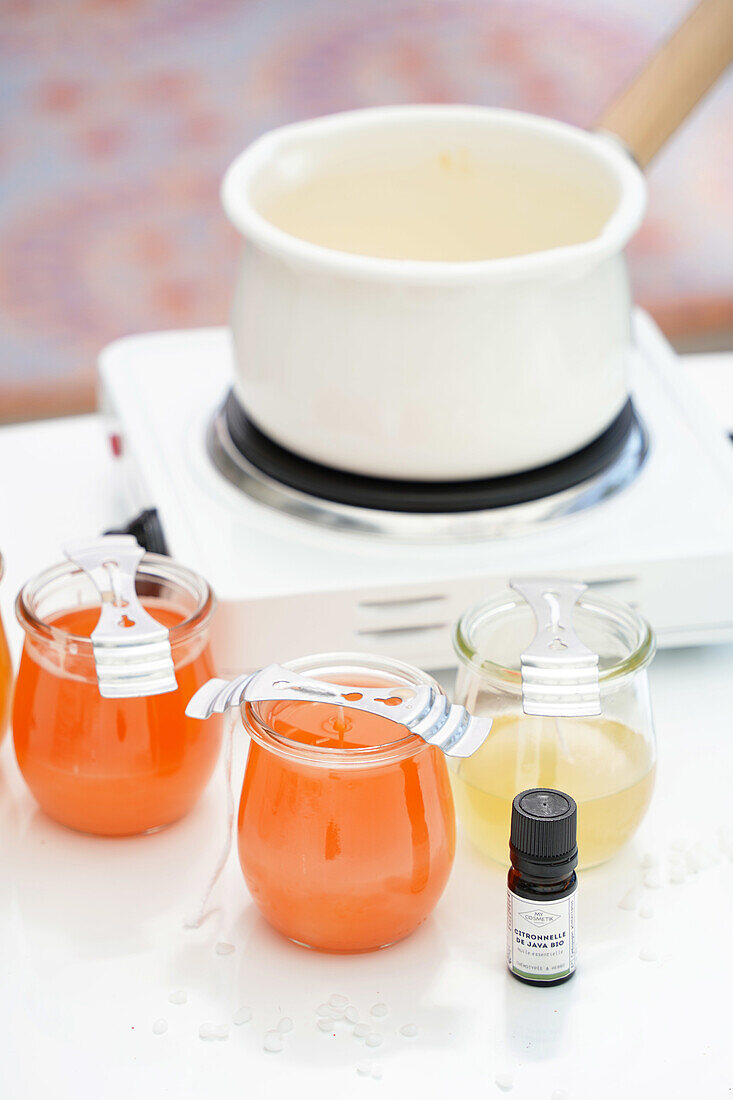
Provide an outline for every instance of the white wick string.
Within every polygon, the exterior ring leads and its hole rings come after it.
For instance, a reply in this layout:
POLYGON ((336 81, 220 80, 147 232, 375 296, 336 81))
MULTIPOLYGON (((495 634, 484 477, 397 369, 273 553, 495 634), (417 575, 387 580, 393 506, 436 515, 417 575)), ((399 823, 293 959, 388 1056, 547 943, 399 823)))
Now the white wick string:
POLYGON ((569 762, 573 763, 574 761, 565 738, 558 718, 554 716, 554 723, 560 746, 561 751, 568 760, 569 762))
POLYGON ((212 893, 220 877, 227 862, 231 849, 234 818, 234 801, 231 781, 234 727, 238 724, 239 709, 235 708, 227 712, 224 749, 224 767, 226 791, 226 816, 227 820, 226 837, 213 872, 210 878, 202 899, 194 915, 184 920, 184 927, 188 929, 198 929, 203 922, 212 893))
POLYGON ((103 563, 109 579, 113 600, 114 606, 121 607, 126 603, 122 600, 119 572, 119 566, 117 562, 111 561, 107 561, 103 563))

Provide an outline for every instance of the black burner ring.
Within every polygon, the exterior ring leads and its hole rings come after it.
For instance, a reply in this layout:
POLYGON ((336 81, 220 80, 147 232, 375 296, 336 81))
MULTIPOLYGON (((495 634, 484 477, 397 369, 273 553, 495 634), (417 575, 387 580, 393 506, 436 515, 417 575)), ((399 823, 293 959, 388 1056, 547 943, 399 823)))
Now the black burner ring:
POLYGON ((456 513, 508 507, 542 499, 573 488, 602 472, 620 455, 633 429, 641 426, 630 399, 603 433, 585 447, 563 459, 527 472, 500 477, 449 482, 395 480, 362 476, 338 470, 303 458, 276 443, 258 429, 247 416, 232 391, 225 401, 226 425, 233 444, 246 460, 270 478, 305 494, 340 504, 392 512, 415 513, 456 513))

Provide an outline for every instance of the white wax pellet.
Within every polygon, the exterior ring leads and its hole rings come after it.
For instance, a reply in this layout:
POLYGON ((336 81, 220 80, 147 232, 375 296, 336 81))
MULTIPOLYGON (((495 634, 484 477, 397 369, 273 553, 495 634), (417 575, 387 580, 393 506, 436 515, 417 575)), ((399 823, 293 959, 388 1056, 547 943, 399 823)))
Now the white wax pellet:
POLYGON ((326 1032, 331 1032, 334 1030, 333 1026, 333 1022, 331 1019, 321 1018, 317 1022, 317 1026, 321 1031, 326 1032))
POLYGON ((680 868, 673 868, 670 872, 670 882, 676 885, 683 884, 686 880, 686 874, 684 870, 680 868))
POLYGON ((329 998, 329 1004, 332 1008, 343 1009, 349 1004, 349 1000, 347 997, 340 994, 332 994, 329 998))
POLYGON ((344 1011, 343 1016, 346 1021, 353 1024, 357 1023, 359 1016, 358 1011, 354 1005, 349 1005, 344 1011))
POLYGON ((639 910, 639 914, 642 919, 652 919, 654 916, 654 911, 651 905, 647 903, 643 903, 639 910))
POLYGON ((639 903, 640 897, 640 893, 638 889, 631 889, 622 897, 618 904, 619 908, 630 911, 636 909, 639 903))
POLYGON ((495 1081, 497 1087, 503 1091, 510 1091, 513 1087, 514 1082, 512 1075, 505 1073, 501 1073, 496 1076, 495 1081))
POLYGON ((370 1011, 372 1016, 377 1017, 383 1017, 387 1016, 389 1010, 387 1005, 383 1003, 378 1003, 371 1007, 370 1011))
POLYGON ((199 1036, 201 1040, 206 1041, 226 1040, 229 1036, 229 1031, 227 1025, 218 1025, 209 1023, 205 1023, 199 1026, 199 1036))
POLYGON ((331 1017, 331 1007, 325 1003, 319 1005, 316 1010, 316 1014, 321 1017, 331 1017))
POLYGON ((235 947, 233 944, 225 942, 217 942, 215 946, 215 952, 219 955, 227 955, 231 954, 235 951, 235 947))
POLYGON ((281 1034, 286 1034, 293 1030, 294 1025, 292 1019, 288 1017, 281 1018, 277 1026, 277 1031, 281 1034))
POLYGON ((364 1062, 357 1064, 356 1069, 357 1074, 365 1077, 370 1076, 371 1072, 371 1067, 369 1063, 364 1062))
POLYGON ((660 874, 657 870, 647 871, 644 877, 644 886, 648 889, 659 889, 662 885, 662 879, 660 874))
POLYGON ((165 1033, 168 1029, 168 1022, 164 1019, 160 1018, 153 1023, 152 1028, 153 1033, 157 1035, 161 1035, 165 1033))
POLYGON ((378 1080, 382 1078, 383 1072, 381 1065, 373 1065, 371 1073, 372 1078, 378 1080))
POLYGON ((345 1010, 343 1009, 331 1007, 330 1010, 330 1015, 331 1019, 336 1020, 340 1020, 344 1019, 345 1010))
POLYGON ((177 990, 170 993, 167 1000, 172 1004, 177 1005, 182 1005, 188 1002, 188 993, 184 990, 177 990))
POLYGON ((639 960, 646 962, 655 962, 659 960, 659 956, 656 950, 651 947, 644 947, 639 953, 639 960))
POLYGON ((406 1037, 410 1038, 417 1037, 419 1029, 416 1024, 406 1024, 400 1028, 400 1034, 406 1037))
POLYGON ((241 1006, 236 1012, 233 1017, 233 1023, 237 1026, 241 1026, 249 1023, 252 1019, 252 1010, 246 1006, 241 1006))
POLYGON ((374 1047, 379 1046, 382 1042, 382 1036, 374 1032, 372 1032, 365 1037, 365 1041, 366 1045, 370 1047, 374 1047))
POLYGON ((266 1052, 273 1053, 277 1053, 282 1052, 284 1045, 283 1037, 278 1031, 270 1030, 265 1035, 263 1043, 263 1048, 266 1052))
POLYGON ((357 1023, 353 1029, 353 1035, 358 1038, 363 1038, 369 1034, 370 1034, 371 1030, 370 1025, 362 1023, 357 1023))
POLYGON ((560 1088, 561 1089, 556 1089, 552 1092, 550 1100, 569 1100, 569 1096, 568 1092, 564 1089, 560 1088))
POLYGON ((659 860, 657 856, 650 852, 645 852, 640 858, 639 863, 642 868, 652 868, 658 866, 659 860))

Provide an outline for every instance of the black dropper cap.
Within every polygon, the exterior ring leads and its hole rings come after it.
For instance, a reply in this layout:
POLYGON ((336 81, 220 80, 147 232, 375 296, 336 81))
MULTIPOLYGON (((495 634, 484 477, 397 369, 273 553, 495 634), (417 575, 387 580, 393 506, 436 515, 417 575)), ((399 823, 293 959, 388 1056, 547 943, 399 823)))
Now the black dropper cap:
POLYGON ((513 866, 521 873, 547 881, 558 880, 571 874, 578 862, 577 835, 577 805, 571 796, 550 788, 536 788, 524 791, 515 796, 512 807, 510 842, 510 853, 513 866))

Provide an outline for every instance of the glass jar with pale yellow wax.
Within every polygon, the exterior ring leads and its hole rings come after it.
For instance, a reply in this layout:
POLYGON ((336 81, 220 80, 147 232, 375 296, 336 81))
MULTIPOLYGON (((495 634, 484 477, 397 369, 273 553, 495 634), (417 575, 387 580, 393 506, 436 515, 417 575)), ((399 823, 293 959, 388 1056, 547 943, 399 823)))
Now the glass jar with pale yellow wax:
POLYGON ((517 792, 531 788, 558 788, 577 801, 579 864, 586 868, 608 860, 632 837, 648 808, 654 785, 656 750, 647 672, 656 648, 651 626, 633 609, 590 590, 584 584, 551 580, 514 581, 508 590, 466 612, 455 627, 454 643, 459 662, 455 700, 476 714, 493 718, 491 733, 472 757, 455 761, 451 776, 459 819, 467 835, 484 854, 506 865, 512 801, 517 792))

